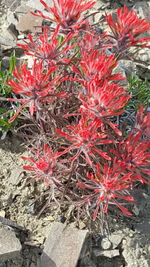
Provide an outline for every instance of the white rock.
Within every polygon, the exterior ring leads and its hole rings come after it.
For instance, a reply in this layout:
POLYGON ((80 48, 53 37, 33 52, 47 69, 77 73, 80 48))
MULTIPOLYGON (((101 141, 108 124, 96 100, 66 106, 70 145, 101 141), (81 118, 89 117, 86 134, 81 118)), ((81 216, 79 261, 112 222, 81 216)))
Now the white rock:
POLYGON ((103 238, 101 242, 101 247, 105 250, 106 250, 110 249, 111 245, 111 243, 108 238, 103 238))
POLYGON ((13 231, 2 228, 1 230, 0 228, 0 261, 4 261, 15 258, 19 256, 20 256, 20 252, 22 247, 21 246, 20 242, 16 237, 14 232, 13 231))

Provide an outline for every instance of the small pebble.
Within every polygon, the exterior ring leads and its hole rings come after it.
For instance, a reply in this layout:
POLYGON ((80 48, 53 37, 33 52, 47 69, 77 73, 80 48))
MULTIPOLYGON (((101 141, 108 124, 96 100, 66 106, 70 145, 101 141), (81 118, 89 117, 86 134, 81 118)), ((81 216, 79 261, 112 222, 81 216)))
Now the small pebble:
POLYGON ((107 238, 103 238, 101 242, 101 247, 105 250, 110 249, 111 245, 111 243, 107 238))
POLYGON ((5 211, 4 210, 0 210, 0 216, 4 218, 5 216, 5 211))

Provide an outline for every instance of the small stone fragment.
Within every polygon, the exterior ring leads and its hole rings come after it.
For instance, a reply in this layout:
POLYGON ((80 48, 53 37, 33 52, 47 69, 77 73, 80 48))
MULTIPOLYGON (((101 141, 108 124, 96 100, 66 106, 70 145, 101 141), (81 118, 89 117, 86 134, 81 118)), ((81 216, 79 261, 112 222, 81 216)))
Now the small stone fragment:
POLYGON ((117 249, 113 249, 115 250, 107 250, 101 251, 95 250, 94 253, 96 257, 103 256, 108 258, 112 258, 118 256, 120 256, 119 250, 117 249))
POLYGON ((23 169, 18 166, 19 167, 17 167, 13 169, 9 178, 9 183, 13 184, 14 185, 18 185, 21 179, 22 179, 22 175, 24 171, 23 169))
POLYGON ((19 18, 19 21, 17 25, 16 24, 16 29, 21 32, 25 33, 34 32, 42 32, 42 23, 43 19, 39 17, 36 17, 32 15, 31 14, 29 11, 28 13, 19 18))
POLYGON ((11 1, 9 8, 11 11, 15 11, 16 8, 21 4, 21 0, 15 0, 11 1))
POLYGON ((133 7, 133 8, 135 11, 139 16, 139 17, 143 19, 143 18, 147 18, 145 19, 150 20, 150 8, 148 3, 146 2, 140 1, 136 3, 133 7))
POLYGON ((0 229, 0 261, 4 261, 15 258, 19 257, 21 249, 22 248, 20 242, 16 237, 15 233, 13 231, 12 231, 4 228, 0 229))
POLYGON ((0 216, 4 218, 5 216, 5 211, 4 210, 0 210, 0 216))
POLYGON ((11 23, 8 27, 7 30, 11 35, 15 41, 16 40, 17 40, 18 35, 18 31, 16 29, 15 25, 11 23))
POLYGON ((101 242, 101 245, 102 249, 106 250, 110 249, 111 245, 111 243, 108 238, 103 238, 101 242))
POLYGON ((55 266, 60 267, 75 267, 77 263, 80 256, 81 251, 88 233, 88 231, 84 230, 80 230, 63 225, 65 224, 59 223, 58 222, 53 224, 51 228, 50 233, 45 243, 45 247, 43 253, 41 257, 41 266, 44 267, 51 267, 55 266))
POLYGON ((27 13, 29 11, 34 11, 34 9, 30 9, 32 8, 24 4, 23 4, 19 6, 18 6, 15 11, 15 13, 17 16, 17 17, 21 15, 22 17, 22 15, 27 13))
POLYGON ((112 245, 112 249, 113 249, 117 248, 122 241, 123 237, 123 236, 118 233, 119 234, 115 233, 117 234, 111 234, 109 238, 110 242, 111 240, 112 245))
POLYGON ((8 11, 7 16, 7 20, 8 24, 12 24, 11 23, 15 25, 18 23, 18 22, 14 14, 15 13, 13 13, 10 11, 8 11))

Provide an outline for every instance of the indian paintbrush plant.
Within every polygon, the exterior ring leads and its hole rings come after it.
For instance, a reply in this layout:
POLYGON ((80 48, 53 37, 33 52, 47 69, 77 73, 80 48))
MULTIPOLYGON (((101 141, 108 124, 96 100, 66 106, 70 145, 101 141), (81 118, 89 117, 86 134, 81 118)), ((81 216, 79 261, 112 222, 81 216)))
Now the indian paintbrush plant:
POLYGON ((42 26, 43 33, 39 35, 28 35, 28 41, 18 45, 29 55, 34 58, 32 69, 29 69, 27 63, 22 64, 14 69, 13 74, 14 78, 9 78, 7 84, 17 96, 17 100, 12 98, 6 98, 9 102, 17 101, 21 104, 9 121, 12 123, 18 116, 23 117, 30 123, 25 124, 24 131, 29 142, 31 157, 23 159, 29 162, 23 168, 30 172, 31 181, 42 179, 48 188, 49 200, 48 205, 59 204, 75 205, 80 208, 82 214, 86 211, 89 216, 96 220, 100 215, 105 214, 117 206, 125 216, 129 216, 133 213, 126 206, 134 201, 132 190, 140 183, 148 183, 150 161, 149 142, 150 130, 150 117, 146 110, 146 106, 139 102, 139 109, 134 114, 136 119, 124 134, 121 123, 117 123, 117 118, 123 115, 128 102, 132 99, 132 90, 128 90, 119 83, 127 78, 118 73, 114 73, 120 59, 132 59, 131 47, 138 50, 145 47, 149 48, 150 37, 140 37, 143 32, 150 31, 150 22, 145 19, 139 19, 136 13, 125 6, 117 10, 116 17, 106 14, 105 20, 108 25, 108 32, 98 33, 93 25, 89 23, 88 18, 83 16, 83 12, 94 6, 95 2, 80 0, 53 0, 53 7, 49 7, 44 1, 39 0, 50 15, 45 16, 39 9, 32 15, 41 17, 45 20, 50 20, 53 26, 42 26))

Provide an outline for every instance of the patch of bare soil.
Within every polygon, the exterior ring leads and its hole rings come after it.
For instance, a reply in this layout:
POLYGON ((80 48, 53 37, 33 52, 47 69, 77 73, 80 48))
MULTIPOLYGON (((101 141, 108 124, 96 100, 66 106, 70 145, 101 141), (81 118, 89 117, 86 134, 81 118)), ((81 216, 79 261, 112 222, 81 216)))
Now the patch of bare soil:
MULTIPOLYGON (((38 187, 37 189, 34 183, 26 184, 26 178, 25 173, 22 172, 21 167, 24 163, 20 156, 27 156, 27 152, 24 149, 22 144, 20 140, 19 140, 12 137, 7 139, 0 142, 0 216, 3 216, 15 222, 19 225, 23 227, 29 231, 26 235, 22 233, 20 237, 23 244, 22 259, 21 263, 17 262, 16 265, 12 262, 10 266, 15 266, 19 267, 22 266, 26 267, 31 265, 33 263, 37 262, 37 259, 40 255, 42 246, 47 236, 52 222, 57 219, 58 210, 55 206, 51 212, 44 214, 44 217, 39 218, 35 215, 35 203, 34 202, 35 198, 39 197, 45 189, 44 185, 39 183, 38 187)), ((36 210, 38 210, 37 206, 36 210)))
MULTIPOLYGON (((46 210, 40 218, 38 218, 37 213, 40 208, 37 203, 41 206, 40 201, 35 202, 36 198, 43 194, 46 189, 42 183, 27 183, 26 173, 22 172, 21 166, 25 163, 20 157, 29 155, 24 148, 22 141, 12 136, 12 137, 0 141, 0 215, 15 222, 26 229, 28 229, 27 234, 16 230, 17 236, 20 240, 22 244, 22 252, 20 258, 3 264, 2 267, 30 267, 39 266, 39 259, 42 252, 43 245, 45 240, 48 235, 52 222, 60 220, 62 214, 58 207, 54 207, 46 210)), ((125 266, 132 267, 146 267, 150 266, 150 258, 149 260, 150 248, 150 196, 147 188, 143 187, 144 188, 136 188, 135 195, 137 201, 132 210, 134 214, 131 218, 127 218, 119 214, 110 215, 109 230, 110 228, 110 238, 114 234, 120 238, 116 246, 116 248, 112 242, 112 256, 107 255, 108 248, 110 250, 110 246, 105 243, 107 238, 101 236, 98 225, 91 225, 92 237, 89 247, 90 254, 79 262, 79 267, 109 267, 116 266, 121 267, 125 266), (116 250, 119 255, 116 256, 116 250)), ((86 228, 86 225, 82 221, 81 228, 86 228)))

